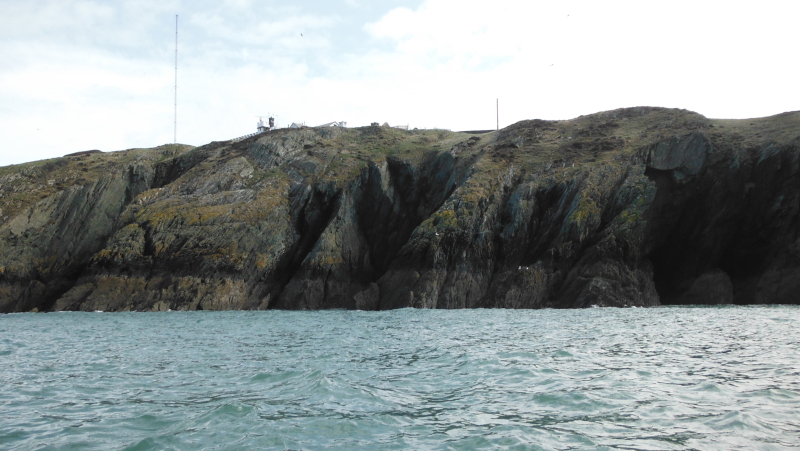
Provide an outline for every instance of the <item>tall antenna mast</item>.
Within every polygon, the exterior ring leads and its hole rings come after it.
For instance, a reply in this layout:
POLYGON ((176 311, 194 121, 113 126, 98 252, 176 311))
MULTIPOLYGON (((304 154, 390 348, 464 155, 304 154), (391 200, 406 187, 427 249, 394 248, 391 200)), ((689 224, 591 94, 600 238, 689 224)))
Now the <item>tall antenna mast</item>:
POLYGON ((177 74, 178 52, 178 15, 176 15, 176 19, 175 48, 175 74, 174 97, 174 143, 177 143, 177 74))
POLYGON ((499 132, 499 98, 497 98, 496 101, 496 118, 497 122, 496 127, 497 125, 497 129, 499 132))

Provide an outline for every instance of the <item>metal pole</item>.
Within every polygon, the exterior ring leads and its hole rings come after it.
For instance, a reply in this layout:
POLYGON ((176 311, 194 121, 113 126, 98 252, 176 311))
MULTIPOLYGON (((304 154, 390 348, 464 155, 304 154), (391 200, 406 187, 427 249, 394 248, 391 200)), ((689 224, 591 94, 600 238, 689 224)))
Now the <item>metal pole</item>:
POLYGON ((497 123, 497 129, 499 132, 499 99, 500 98, 496 99, 496 105, 497 123))
POLYGON ((176 22, 175 45, 175 73, 174 96, 174 143, 177 143, 177 75, 178 53, 178 15, 176 15, 176 22))

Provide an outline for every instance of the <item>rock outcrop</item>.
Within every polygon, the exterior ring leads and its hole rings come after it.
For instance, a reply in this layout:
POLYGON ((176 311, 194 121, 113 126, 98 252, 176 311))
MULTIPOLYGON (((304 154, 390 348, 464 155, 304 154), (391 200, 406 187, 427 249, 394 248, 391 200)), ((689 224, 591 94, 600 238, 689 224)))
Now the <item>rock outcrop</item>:
POLYGON ((173 146, 108 153, 84 153, 53 160, 0 168, 0 311, 58 310, 305 309, 343 308, 369 310, 415 307, 424 308, 646 306, 675 303, 799 303, 800 282, 800 112, 749 120, 711 120, 684 110, 628 108, 562 121, 524 121, 497 132, 476 135, 435 130, 405 131, 381 127, 277 130, 236 142, 215 142, 202 147, 173 146))

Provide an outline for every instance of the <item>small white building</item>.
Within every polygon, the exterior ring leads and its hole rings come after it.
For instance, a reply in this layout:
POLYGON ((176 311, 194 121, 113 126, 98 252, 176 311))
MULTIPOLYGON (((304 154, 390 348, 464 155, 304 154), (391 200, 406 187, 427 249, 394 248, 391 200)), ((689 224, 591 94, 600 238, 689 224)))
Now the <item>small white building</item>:
POLYGON ((333 121, 335 122, 331 122, 319 125, 318 127, 345 127, 347 126, 347 122, 343 121, 333 121))

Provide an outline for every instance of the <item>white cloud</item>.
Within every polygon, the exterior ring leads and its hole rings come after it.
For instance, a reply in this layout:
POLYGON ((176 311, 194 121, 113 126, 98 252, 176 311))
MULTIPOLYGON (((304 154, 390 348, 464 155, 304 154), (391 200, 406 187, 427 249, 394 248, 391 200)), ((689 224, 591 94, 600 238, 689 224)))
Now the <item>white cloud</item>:
POLYGON ((199 13, 189 16, 193 25, 200 27, 212 38, 218 38, 257 47, 272 47, 272 39, 289 37, 294 38, 290 41, 282 41, 286 43, 292 42, 292 47, 308 47, 311 42, 317 42, 315 46, 319 46, 319 35, 315 36, 314 31, 326 28, 336 21, 336 17, 317 17, 308 15, 292 16, 277 21, 261 21, 241 27, 219 15, 206 13, 199 13), (301 39, 307 35, 308 39, 301 39))
MULTIPOLYGON (((598 110, 641 104, 693 108, 712 116, 741 117, 776 113, 798 107, 798 92, 789 75, 798 71, 798 59, 791 58, 792 18, 798 9, 790 2, 765 2, 754 8, 751 3, 721 2, 675 2, 665 3, 620 1, 526 2, 499 0, 492 3, 431 0, 418 9, 397 8, 365 28, 374 38, 391 40, 396 45, 394 54, 377 62, 375 68, 383 78, 393 72, 391 65, 380 64, 393 59, 405 82, 424 87, 444 102, 461 103, 458 97, 467 94, 484 102, 495 95, 500 96, 505 118, 521 119, 534 115, 553 118, 565 118, 598 110), (762 95, 768 89, 774 96, 762 95)), ((468 119, 455 116, 450 118, 462 123, 468 119)))
POLYGON ((794 79, 799 67, 793 33, 794 2, 767 1, 757 3, 678 1, 668 3, 576 0, 561 2, 499 0, 492 2, 429 0, 418 5, 396 0, 397 8, 380 11, 372 2, 352 9, 353 0, 310 7, 249 0, 205 1, 43 1, 0 3, 0 139, 0 165, 54 156, 92 148, 111 150, 172 142, 174 13, 180 14, 181 33, 178 84, 178 141, 199 145, 252 132, 257 114, 276 113, 281 124, 302 120, 311 125, 340 119, 361 126, 373 121, 456 129, 494 128, 496 98, 500 99, 500 127, 527 118, 559 119, 625 106, 648 105, 688 108, 712 117, 755 117, 798 109, 800 94, 794 79))

